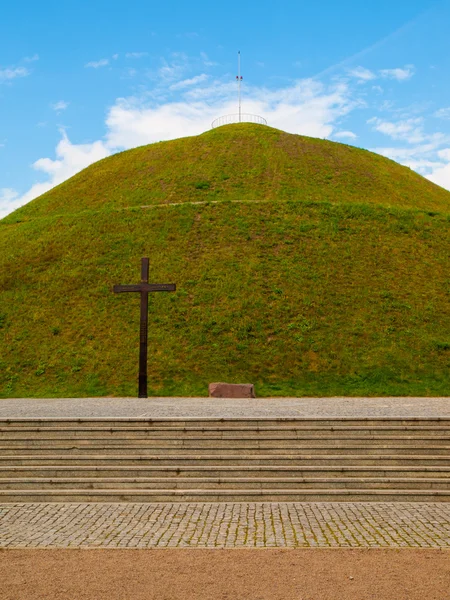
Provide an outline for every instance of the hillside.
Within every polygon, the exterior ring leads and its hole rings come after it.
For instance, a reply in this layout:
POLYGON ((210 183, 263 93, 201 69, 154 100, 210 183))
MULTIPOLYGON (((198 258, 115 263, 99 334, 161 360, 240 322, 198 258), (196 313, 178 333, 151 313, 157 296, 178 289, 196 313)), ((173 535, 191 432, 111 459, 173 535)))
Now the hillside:
POLYGON ((138 282, 140 256, 150 256, 151 281, 176 282, 179 290, 171 294, 154 294, 150 301, 149 364, 150 394, 205 395, 209 381, 255 382, 258 395, 448 395, 450 376, 450 278, 448 268, 450 252, 450 194, 406 168, 373 153, 340 144, 288 134, 267 127, 243 124, 223 127, 195 137, 154 144, 118 154, 97 163, 0 221, 0 396, 136 395, 139 303, 137 295, 113 295, 112 284, 138 282))
POLYGON ((281 200, 344 203, 363 203, 387 206, 449 212, 450 208, 450 193, 420 176, 415 172, 379 155, 350 146, 329 141, 290 134, 268 127, 243 123, 211 130, 199 136, 152 144, 114 155, 98 162, 14 213, 14 219, 25 219, 50 215, 75 214, 88 210, 102 210, 107 207, 114 209, 162 204, 220 200, 257 201, 266 200, 272 202, 281 200))

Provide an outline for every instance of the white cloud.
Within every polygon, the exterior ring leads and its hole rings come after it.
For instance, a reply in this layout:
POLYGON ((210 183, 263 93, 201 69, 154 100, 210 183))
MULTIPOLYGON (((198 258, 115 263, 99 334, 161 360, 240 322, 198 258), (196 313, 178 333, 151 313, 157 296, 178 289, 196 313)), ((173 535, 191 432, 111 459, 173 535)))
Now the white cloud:
POLYGON ((111 152, 107 149, 102 141, 98 141, 88 144, 72 144, 64 131, 62 129, 62 138, 56 148, 56 159, 44 158, 39 159, 33 164, 33 168, 47 174, 50 178, 48 184, 52 187, 62 182, 90 164, 108 156, 111 152))
POLYGON ((401 82, 410 79, 415 73, 415 69, 414 65, 408 65, 404 68, 382 69, 376 73, 364 67, 360 66, 347 71, 350 76, 357 79, 362 83, 374 80, 380 77, 386 79, 393 79, 401 82))
POLYGON ((442 108, 435 112, 434 116, 445 120, 450 120, 450 107, 445 107, 447 108, 442 108))
POLYGON ((395 140, 404 140, 411 144, 417 144, 423 142, 426 137, 423 130, 423 118, 414 118, 393 122, 385 121, 376 117, 368 120, 368 123, 372 125, 375 130, 388 136, 395 140))
POLYGON ((70 103, 62 100, 51 104, 50 103, 50 107, 56 112, 59 113, 67 109, 70 103))
POLYGON ((360 66, 355 68, 348 71, 349 75, 353 77, 362 81, 369 81, 375 79, 376 79, 376 74, 371 71, 363 67, 360 66))
POLYGON ((44 158, 39 159, 32 165, 35 170, 43 172, 47 177, 47 181, 33 185, 26 193, 20 196, 15 190, 7 189, 0 190, 0 218, 46 192, 74 175, 91 164, 111 154, 111 150, 107 148, 102 141, 97 141, 90 144, 72 144, 64 131, 61 131, 62 137, 56 148, 56 159, 44 158))
POLYGON ((34 55, 28 57, 28 56, 23 59, 26 62, 34 62, 39 60, 39 56, 38 54, 34 54, 34 55))
POLYGON ((205 52, 201 52, 200 54, 201 60, 202 60, 204 65, 210 67, 217 66, 218 64, 218 63, 211 60, 205 52))
POLYGON ((435 164, 431 172, 428 176, 429 179, 440 186, 450 190, 450 148, 446 148, 441 150, 437 153, 439 158, 442 162, 435 164))
POLYGON ((130 52, 125 54, 126 58, 138 59, 141 58, 148 56, 148 52, 130 52))
POLYGON ((448 161, 450 162, 450 148, 446 148, 437 152, 438 157, 443 160, 448 161))
POLYGON ((408 147, 381 147, 373 148, 372 151, 392 159, 408 166, 419 163, 425 165, 426 162, 433 159, 433 165, 435 165, 434 157, 437 155, 437 150, 446 140, 444 136, 442 139, 408 147))
POLYGON ((433 171, 430 175, 427 176, 432 182, 450 191, 450 163, 445 165, 435 169, 433 171))
POLYGON ((213 117, 212 108, 207 109, 202 103, 173 103, 152 107, 142 106, 138 100, 131 98, 118 100, 114 106, 109 111, 106 122, 108 127, 107 142, 108 147, 126 149, 157 141, 171 139, 182 136, 196 135, 209 128, 213 117))
POLYGON ((183 97, 186 101, 202 100, 208 102, 212 102, 221 101, 225 98, 230 98, 234 95, 236 95, 237 89, 235 82, 224 82, 217 80, 210 81, 207 85, 192 87, 184 92, 183 97))
POLYGON ((368 121, 376 130, 390 137, 394 140, 406 142, 410 146, 402 147, 389 147, 373 148, 374 151, 413 169, 446 189, 450 189, 450 150, 441 147, 450 143, 450 135, 441 132, 427 133, 424 128, 423 118, 419 117, 401 120, 396 122, 390 122, 374 117, 368 121))
POLYGON ((100 68, 109 65, 109 59, 101 59, 98 61, 93 61, 89 62, 84 66, 87 68, 93 68, 95 69, 100 68))
POLYGON ((333 134, 333 138, 334 137, 338 139, 353 139, 351 140, 357 139, 357 135, 351 131, 341 131, 333 134))
POLYGON ((405 81, 411 78, 415 73, 415 69, 413 65, 409 65, 403 68, 385 69, 380 71, 380 75, 384 78, 390 79, 394 79, 398 81, 405 81))
POLYGON ((170 85, 170 90, 180 90, 185 88, 188 87, 196 85, 205 81, 209 78, 207 74, 202 74, 192 78, 183 80, 174 84, 170 85))
POLYGON ((419 173, 426 177, 430 175, 441 163, 435 160, 431 160, 423 158, 419 158, 417 159, 409 159, 401 162, 402 164, 419 173))
MULTIPOLYGON (((119 99, 109 111, 106 122, 108 130, 106 138, 108 147, 116 149, 125 149, 157 141, 198 134, 210 128, 211 122, 219 116, 236 112, 235 85, 229 84, 218 86, 214 82, 211 86, 188 91, 182 100, 157 105, 149 104, 138 98, 119 99)), ((270 125, 290 132, 323 138, 329 136, 333 131, 335 121, 358 106, 358 102, 352 100, 350 90, 343 84, 330 88, 311 80, 304 80, 290 87, 271 91, 263 88, 247 89, 247 96, 244 103, 244 112, 261 115, 267 119, 270 125)))
POLYGON ((30 72, 27 68, 23 67, 11 67, 7 68, 0 69, 0 84, 3 83, 12 81, 14 79, 29 76, 30 72))
POLYGON ((173 82, 183 77, 189 67, 189 58, 183 53, 173 53, 170 62, 162 58, 162 66, 158 70, 158 77, 161 83, 164 85, 168 83, 173 82))
MULTIPOLYGON (((392 159, 418 172, 443 188, 450 190, 450 147, 441 148, 442 146, 450 144, 450 136, 440 132, 430 134, 426 134, 420 124, 418 129, 414 130, 414 123, 410 123, 412 130, 408 131, 408 121, 390 125, 394 128, 388 132, 395 139, 400 139, 412 144, 406 147, 384 147, 374 148, 373 151, 392 159), (414 143, 417 139, 421 139, 420 143, 414 143)), ((370 121, 375 122, 376 118, 370 121)))
POLYGON ((23 204, 20 201, 18 193, 14 189, 8 188, 0 188, 0 219, 8 214, 23 204))
POLYGON ((158 83, 152 92, 154 96, 165 88, 166 92, 175 89, 182 89, 183 84, 178 88, 171 88, 170 86, 176 84, 185 80, 189 82, 191 78, 194 79, 194 84, 206 80, 206 74, 201 74, 202 80, 197 80, 192 77, 192 72, 203 70, 205 66, 210 67, 217 64, 209 59, 207 55, 201 51, 200 56, 189 56, 182 52, 172 52, 168 58, 161 58, 161 66, 155 71, 147 69, 147 76, 151 79, 158 83))
POLYGON ((119 58, 119 54, 117 53, 115 54, 113 54, 112 57, 113 60, 117 60, 119 58))

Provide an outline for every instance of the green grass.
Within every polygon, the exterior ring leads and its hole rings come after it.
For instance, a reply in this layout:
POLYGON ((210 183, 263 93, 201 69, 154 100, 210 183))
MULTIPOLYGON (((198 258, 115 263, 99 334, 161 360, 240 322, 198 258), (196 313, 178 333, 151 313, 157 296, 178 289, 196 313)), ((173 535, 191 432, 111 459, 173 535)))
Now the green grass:
POLYGON ((177 292, 150 296, 149 362, 151 395, 206 395, 209 381, 253 382, 259 395, 448 395, 450 380, 450 235, 450 194, 403 167, 376 155, 338 144, 294 136, 259 126, 244 125, 221 128, 196 137, 139 148, 100 162, 0 222, 0 397, 135 395, 137 378, 139 295, 113 295, 113 284, 138 282, 141 256, 150 256, 152 282, 177 282, 177 292), (330 168, 336 179, 333 185, 326 182, 330 168), (361 184, 361 173, 365 173, 372 183, 361 184))
POLYGON ((242 124, 221 127, 198 136, 145 146, 115 155, 98 162, 6 218, 7 222, 60 214, 78 214, 84 211, 134 207, 170 203, 235 200, 244 201, 267 200, 271 202, 283 200, 342 203, 373 204, 393 207, 416 208, 437 212, 450 210, 450 194, 413 171, 379 155, 347 145, 285 133, 275 129, 258 125, 242 124))

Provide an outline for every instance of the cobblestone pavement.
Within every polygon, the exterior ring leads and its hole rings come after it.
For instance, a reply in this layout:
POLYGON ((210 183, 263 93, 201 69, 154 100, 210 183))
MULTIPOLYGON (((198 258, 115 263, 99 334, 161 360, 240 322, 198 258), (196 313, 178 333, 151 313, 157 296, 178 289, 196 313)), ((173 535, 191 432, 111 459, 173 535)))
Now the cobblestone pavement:
POLYGON ((383 398, 352 398, 346 397, 324 398, 261 398, 253 399, 169 398, 131 398, 11 399, 0 399, 0 418, 113 418, 181 418, 185 417, 202 418, 318 417, 450 417, 450 398, 387 397, 383 398))
POLYGON ((438 503, 126 503, 36 503, 0 504, 0 548, 59 548, 68 547, 147 548, 182 547, 201 548, 310 547, 380 547, 450 548, 450 504, 438 503))

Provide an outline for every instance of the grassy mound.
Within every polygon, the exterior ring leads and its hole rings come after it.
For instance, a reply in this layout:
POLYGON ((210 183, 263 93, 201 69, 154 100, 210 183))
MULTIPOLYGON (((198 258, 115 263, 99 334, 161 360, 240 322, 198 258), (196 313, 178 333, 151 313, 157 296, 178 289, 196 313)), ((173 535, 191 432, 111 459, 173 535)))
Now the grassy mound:
POLYGON ((98 162, 14 213, 7 221, 65 214, 78 214, 85 211, 137 207, 162 204, 229 200, 238 201, 295 201, 370 204, 399 208, 412 208, 435 211, 450 211, 450 193, 425 179, 413 171, 379 155, 347 145, 290 134, 268 127, 250 124, 241 124, 221 127, 198 136, 144 146, 112 156, 98 162))
POLYGON ((150 302, 149 360, 150 394, 205 395, 209 381, 254 382, 260 395, 447 395, 450 388, 450 279, 447 260, 450 255, 450 193, 395 163, 366 151, 330 142, 291 135, 267 127, 244 124, 220 128, 196 137, 142 147, 102 160, 0 222, 0 396, 49 396, 132 395, 136 394, 139 303, 138 295, 113 295, 112 284, 138 282, 140 256, 150 256, 152 281, 177 282, 177 293, 153 295, 150 302))

